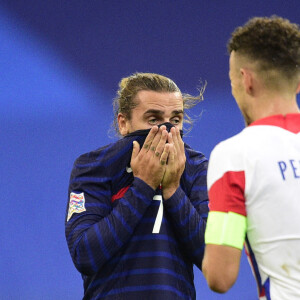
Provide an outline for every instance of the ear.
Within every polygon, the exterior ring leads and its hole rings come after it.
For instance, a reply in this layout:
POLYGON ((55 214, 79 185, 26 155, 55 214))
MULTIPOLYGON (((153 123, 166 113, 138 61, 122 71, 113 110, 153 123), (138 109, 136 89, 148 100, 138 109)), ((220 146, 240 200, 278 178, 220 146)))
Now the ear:
POLYGON ((118 125, 120 134, 123 136, 127 135, 129 133, 129 129, 128 127, 129 123, 127 122, 129 122, 127 118, 126 118, 124 114, 120 113, 118 115, 118 125))
POLYGON ((245 89, 246 93, 252 96, 254 93, 253 86, 254 80, 252 72, 247 69, 243 68, 241 68, 240 71, 242 78, 242 82, 245 89))

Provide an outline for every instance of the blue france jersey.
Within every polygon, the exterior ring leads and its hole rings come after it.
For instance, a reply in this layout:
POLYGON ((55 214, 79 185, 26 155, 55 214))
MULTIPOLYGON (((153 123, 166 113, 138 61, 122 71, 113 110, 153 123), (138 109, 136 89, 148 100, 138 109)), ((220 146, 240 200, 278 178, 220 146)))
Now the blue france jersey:
POLYGON ((68 204, 65 224, 66 228, 66 237, 70 253, 75 266, 82 275, 84 283, 84 299, 128 299, 132 300, 159 299, 169 300, 182 299, 196 299, 194 283, 193 264, 201 268, 204 249, 204 234, 208 209, 208 200, 206 183, 207 159, 200 153, 185 145, 186 161, 185 171, 182 176, 180 186, 172 197, 166 201, 154 201, 161 199, 160 190, 155 191, 139 178, 134 178, 130 166, 132 143, 135 139, 142 145, 146 136, 128 136, 116 142, 81 156, 75 161, 70 180, 69 191, 70 198, 68 204))

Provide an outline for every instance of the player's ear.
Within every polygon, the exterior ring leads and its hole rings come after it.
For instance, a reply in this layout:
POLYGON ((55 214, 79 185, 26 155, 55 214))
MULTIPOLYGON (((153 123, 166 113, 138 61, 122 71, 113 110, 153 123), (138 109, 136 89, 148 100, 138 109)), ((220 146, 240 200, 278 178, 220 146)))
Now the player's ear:
POLYGON ((247 94, 252 95, 253 95, 253 75, 251 71, 247 69, 243 68, 240 69, 240 70, 242 78, 242 82, 244 87, 247 94))
POLYGON ((123 136, 127 135, 129 133, 129 129, 128 126, 129 126, 128 122, 129 122, 125 115, 121 113, 119 113, 118 116, 118 125, 120 134, 123 136))

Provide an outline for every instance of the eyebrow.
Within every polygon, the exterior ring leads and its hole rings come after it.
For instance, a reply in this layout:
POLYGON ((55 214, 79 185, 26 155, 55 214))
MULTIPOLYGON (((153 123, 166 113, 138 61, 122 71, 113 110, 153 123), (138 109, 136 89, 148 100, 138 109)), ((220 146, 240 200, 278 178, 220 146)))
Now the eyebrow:
POLYGON ((184 110, 176 110, 172 111, 172 114, 176 115, 185 113, 182 111, 184 110))
MULTIPOLYGON (((149 114, 164 115, 164 112, 160 110, 150 109, 148 110, 143 114, 145 115, 149 114)), ((183 114, 183 110, 174 110, 173 112, 172 110, 172 115, 176 115, 183 114)))

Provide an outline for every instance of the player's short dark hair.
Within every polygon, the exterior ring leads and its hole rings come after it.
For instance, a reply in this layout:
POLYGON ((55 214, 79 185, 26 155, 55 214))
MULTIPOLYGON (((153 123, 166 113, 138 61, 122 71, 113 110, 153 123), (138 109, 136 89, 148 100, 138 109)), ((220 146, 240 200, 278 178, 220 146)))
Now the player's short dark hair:
POLYGON ((243 26, 235 28, 227 45, 228 52, 230 53, 234 51, 254 61, 258 61, 260 66, 260 70, 264 71, 273 70, 277 70, 289 79, 295 79, 300 76, 300 34, 299 25, 292 23, 288 20, 277 16, 273 16, 269 17, 256 17, 251 19, 243 26))

